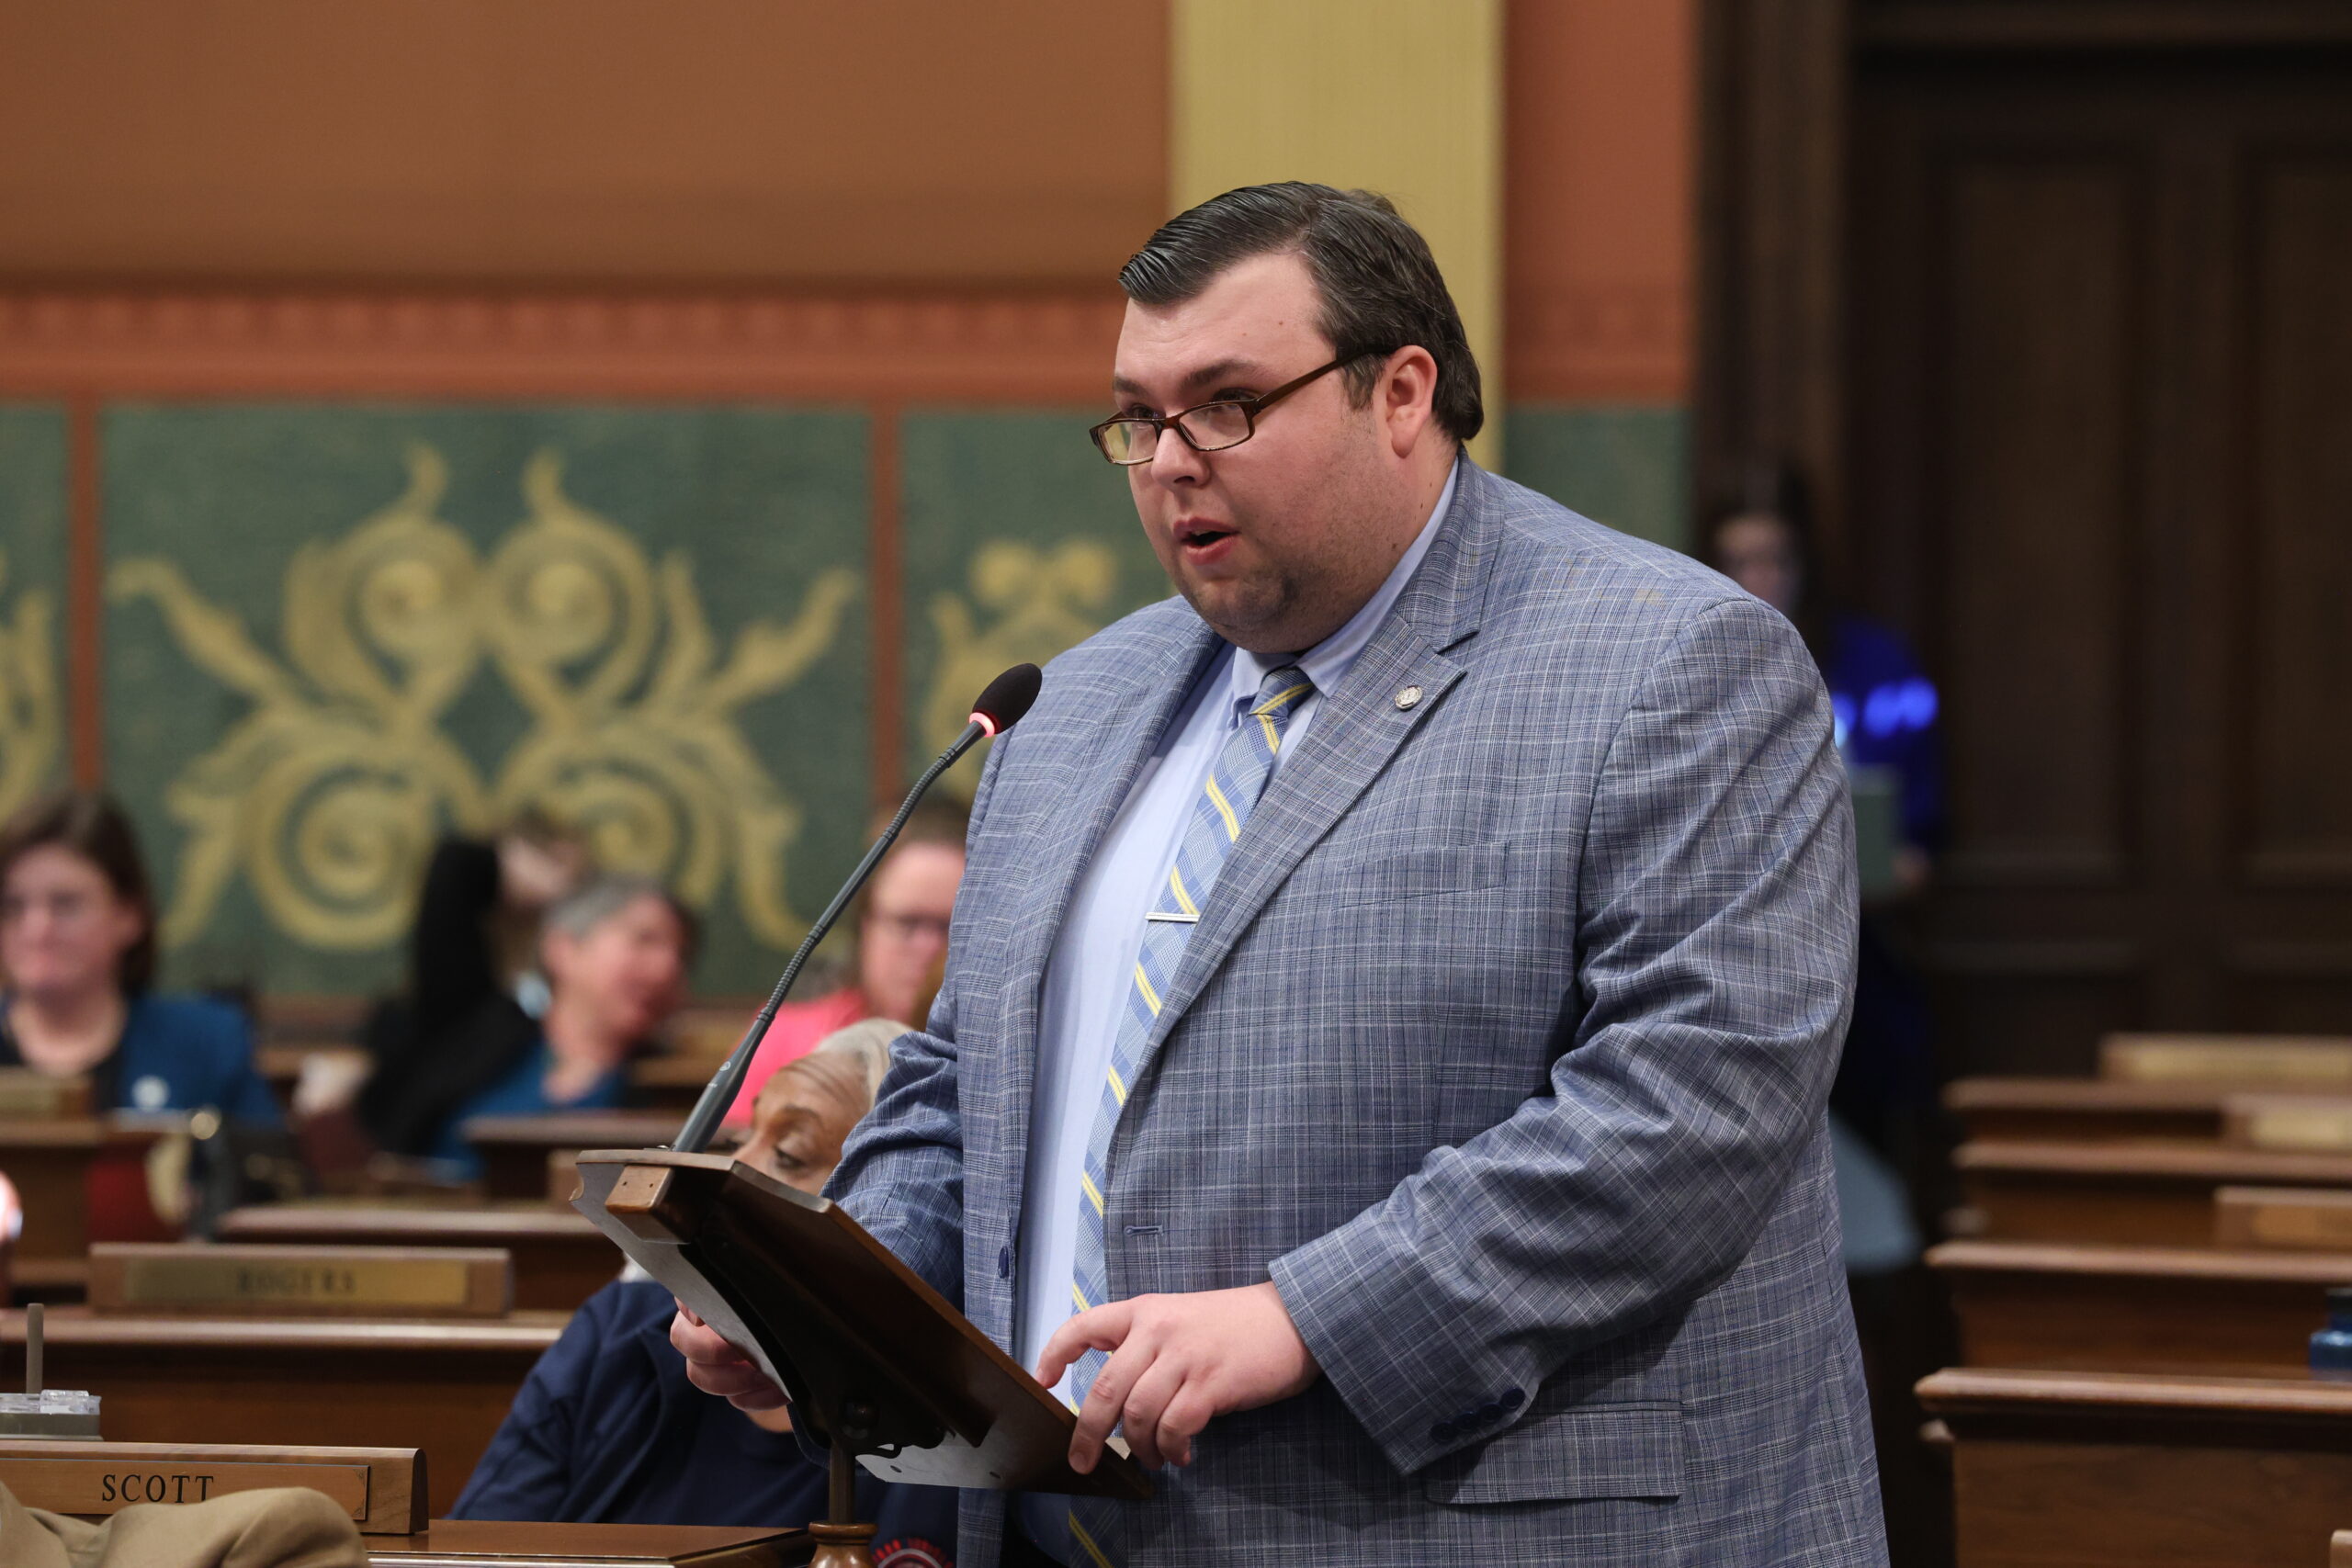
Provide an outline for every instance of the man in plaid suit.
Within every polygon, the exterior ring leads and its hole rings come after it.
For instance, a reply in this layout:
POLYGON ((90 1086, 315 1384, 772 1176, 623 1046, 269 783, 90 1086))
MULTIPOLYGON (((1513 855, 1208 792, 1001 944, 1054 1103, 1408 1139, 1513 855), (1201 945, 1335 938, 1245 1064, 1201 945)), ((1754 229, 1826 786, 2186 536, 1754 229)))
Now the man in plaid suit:
MULTIPOLYGON (((1713 573, 1479 470, 1460 450, 1482 421, 1476 367, 1427 245, 1380 197, 1294 184, 1232 191, 1170 221, 1121 274, 1130 301, 1099 447, 1127 469, 1142 525, 1182 596, 1135 614, 1052 663, 1037 705, 988 761, 944 988, 926 1030, 901 1037, 876 1110, 848 1149, 832 1190, 851 1213, 1081 1410, 1072 1462, 1086 1468, 1115 1425, 1155 1478, 1155 1497, 1128 1506, 967 1494, 958 1553, 967 1563, 1781 1564, 1883 1563, 1875 1468, 1838 1249, 1824 1103, 1848 1017, 1856 912, 1849 810, 1821 681, 1790 625, 1713 573)), ((707 1329, 674 1331, 702 1386, 752 1404, 779 1397, 707 1329)))

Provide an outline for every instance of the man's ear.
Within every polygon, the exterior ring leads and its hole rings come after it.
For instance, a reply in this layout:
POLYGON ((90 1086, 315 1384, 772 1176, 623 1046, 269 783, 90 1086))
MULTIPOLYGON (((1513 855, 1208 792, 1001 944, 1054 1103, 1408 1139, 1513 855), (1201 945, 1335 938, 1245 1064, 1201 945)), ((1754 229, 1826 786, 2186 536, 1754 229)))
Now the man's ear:
POLYGON ((1400 458, 1409 455, 1430 430, 1433 422, 1433 403, 1439 372, 1433 357, 1426 348, 1410 344, 1390 355, 1375 391, 1378 412, 1385 423, 1393 453, 1400 458))

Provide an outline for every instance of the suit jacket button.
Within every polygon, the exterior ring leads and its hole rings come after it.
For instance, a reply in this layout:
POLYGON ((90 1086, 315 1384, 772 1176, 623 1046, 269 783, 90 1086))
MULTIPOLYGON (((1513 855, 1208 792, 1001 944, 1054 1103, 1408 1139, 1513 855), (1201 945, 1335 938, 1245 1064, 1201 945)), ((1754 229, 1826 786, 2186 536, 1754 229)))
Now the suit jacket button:
POLYGON ((1513 1387, 1505 1391, 1498 1402, 1501 1413, 1508 1414, 1517 1411, 1524 1403, 1524 1395, 1519 1388, 1513 1387))
POLYGON ((1001 1247, 998 1261, 999 1275, 1001 1279, 1010 1278, 1012 1264, 1012 1250, 1010 1245, 1001 1247))
POLYGON ((1430 1438, 1432 1442, 1442 1446, 1451 1443, 1459 1431, 1455 1423, 1452 1421, 1441 1421, 1434 1424, 1430 1430, 1430 1438))

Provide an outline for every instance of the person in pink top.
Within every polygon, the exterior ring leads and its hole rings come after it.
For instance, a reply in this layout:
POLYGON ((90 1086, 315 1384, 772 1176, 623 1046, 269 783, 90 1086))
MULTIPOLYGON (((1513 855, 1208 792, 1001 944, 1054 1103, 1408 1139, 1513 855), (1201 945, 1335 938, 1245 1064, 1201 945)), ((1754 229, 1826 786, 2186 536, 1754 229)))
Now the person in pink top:
MULTIPOLYGON (((757 1048, 744 1085, 723 1121, 729 1125, 748 1125, 753 1099, 769 1076, 785 1064, 807 1054, 832 1032, 872 1016, 917 1024, 943 970, 955 898, 964 868, 967 814, 961 807, 929 801, 919 807, 852 908, 856 941, 850 983, 821 996, 784 1004, 757 1048)), ((888 825, 887 816, 872 826, 876 836, 888 825)))

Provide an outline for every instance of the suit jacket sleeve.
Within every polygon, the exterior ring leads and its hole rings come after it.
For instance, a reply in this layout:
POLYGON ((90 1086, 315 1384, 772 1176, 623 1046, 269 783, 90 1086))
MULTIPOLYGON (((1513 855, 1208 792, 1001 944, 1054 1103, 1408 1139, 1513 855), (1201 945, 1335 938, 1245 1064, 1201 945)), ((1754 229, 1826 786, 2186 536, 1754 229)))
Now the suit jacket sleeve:
POLYGON ((1718 604, 1692 618, 1649 675, 1608 747, 1585 831, 1578 886, 1577 991, 1564 1001, 1564 1043, 1544 1093, 1459 1147, 1440 1147, 1385 1199, 1343 1226, 1274 1260, 1271 1272, 1303 1337, 1341 1397, 1401 1472, 1488 1438, 1568 1358, 1681 1308, 1729 1275, 1750 1249, 1820 1122, 1849 1013, 1857 916, 1849 814, 1825 694, 1812 662, 1788 623, 1749 599, 1718 604))
MULTIPOLYGON (((892 1045, 890 1068, 877 1093, 875 1107, 856 1127, 825 1190, 899 1259, 952 1303, 963 1302, 963 1159, 956 1033, 957 998, 968 979, 955 959, 967 944, 951 937, 948 968, 925 1028, 900 1035, 892 1045)), ((1001 758, 1012 737, 995 740, 970 813, 970 842, 978 837, 1001 758)))

